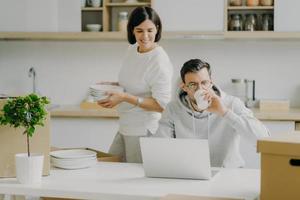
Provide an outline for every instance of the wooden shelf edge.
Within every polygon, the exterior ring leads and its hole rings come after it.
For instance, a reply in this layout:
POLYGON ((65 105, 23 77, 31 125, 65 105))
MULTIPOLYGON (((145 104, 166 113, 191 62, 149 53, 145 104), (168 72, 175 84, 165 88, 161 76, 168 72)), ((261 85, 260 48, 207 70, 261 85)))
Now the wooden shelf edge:
MULTIPOLYGON (((77 41, 110 40, 126 40, 126 33, 122 32, 0 32, 0 40, 40 40, 77 41)), ((168 32, 163 32, 162 39, 225 39, 300 39, 300 32, 284 32, 262 31, 257 31, 253 32, 241 31, 211 32, 189 31, 170 31, 168 32)))
POLYGON ((75 118, 79 117, 80 118, 87 117, 92 118, 96 117, 105 118, 117 118, 119 117, 116 109, 98 108, 100 109, 85 109, 83 108, 79 105, 62 105, 57 108, 50 110, 50 113, 51 117, 70 117, 75 118))
POLYGON ((147 2, 143 3, 145 2, 141 2, 139 3, 109 3, 105 5, 108 6, 114 7, 112 6, 119 7, 130 7, 135 6, 133 7, 138 6, 149 6, 151 5, 150 1, 149 3, 147 2))
POLYGON ((0 32, 0 40, 67 40, 65 41, 72 40, 122 40, 126 39, 126 33, 120 32, 0 32))
POLYGON ((95 7, 84 7, 86 8, 82 8, 81 11, 102 11, 103 9, 103 7, 93 8, 95 7))
POLYGON ((162 39, 224 39, 224 32, 220 31, 168 31, 162 33, 162 39))
POLYGON ((251 6, 253 7, 249 6, 228 6, 227 9, 230 10, 270 10, 274 9, 274 6, 251 6))
POLYGON ((257 31, 253 32, 245 31, 228 31, 224 33, 224 38, 227 39, 300 39, 300 32, 283 32, 265 31, 257 31))

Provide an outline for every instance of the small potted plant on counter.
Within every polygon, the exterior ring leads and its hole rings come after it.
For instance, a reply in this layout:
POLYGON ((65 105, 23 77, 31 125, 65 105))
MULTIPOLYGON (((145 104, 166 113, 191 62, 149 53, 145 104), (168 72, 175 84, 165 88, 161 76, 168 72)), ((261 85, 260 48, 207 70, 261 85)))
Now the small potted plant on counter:
POLYGON ((27 148, 27 153, 15 154, 16 170, 17 178, 20 183, 28 184, 37 183, 41 181, 43 165, 44 155, 30 152, 30 139, 34 134, 37 126, 44 126, 44 122, 46 118, 47 114, 46 107, 45 109, 46 104, 49 104, 49 100, 45 97, 40 97, 34 93, 26 96, 22 96, 10 99, 5 103, 2 110, 2 115, 0 112, 0 125, 9 125, 15 128, 19 128, 19 127, 24 129, 23 134, 27 135, 26 136, 27 148))

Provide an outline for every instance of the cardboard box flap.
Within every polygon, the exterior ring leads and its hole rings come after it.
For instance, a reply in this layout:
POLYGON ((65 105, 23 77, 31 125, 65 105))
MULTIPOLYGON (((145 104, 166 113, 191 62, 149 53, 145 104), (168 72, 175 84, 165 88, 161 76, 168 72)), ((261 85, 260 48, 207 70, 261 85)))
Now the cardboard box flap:
POLYGON ((266 138, 259 140, 258 141, 257 147, 257 151, 261 153, 274 154, 282 155, 295 156, 300 156, 300 135, 288 134, 284 136, 266 138))

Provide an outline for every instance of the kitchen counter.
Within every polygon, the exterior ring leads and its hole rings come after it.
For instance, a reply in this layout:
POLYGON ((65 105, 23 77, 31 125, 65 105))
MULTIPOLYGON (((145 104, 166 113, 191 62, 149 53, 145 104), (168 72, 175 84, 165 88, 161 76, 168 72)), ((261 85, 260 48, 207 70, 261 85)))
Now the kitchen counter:
MULTIPOLYGON (((117 109, 98 108, 100 109, 83 109, 78 105, 63 105, 53 109, 50 111, 51 115, 51 117, 88 117, 109 118, 118 118, 118 114, 116 110, 117 109)), ((250 110, 252 110, 255 116, 256 117, 260 120, 269 120, 290 121, 300 121, 300 108, 292 108, 288 111, 261 111, 257 108, 254 108, 250 110)))
POLYGON ((300 121, 300 108, 291 108, 287 111, 260 111, 259 108, 254 108, 250 110, 252 110, 256 118, 257 118, 260 120, 271 120, 288 121, 300 121))
POLYGON ((155 178, 149 178, 145 177, 143 166, 141 164, 130 163, 99 162, 90 168, 74 170, 66 170, 55 168, 51 169, 50 176, 43 177, 41 185, 35 185, 19 184, 15 178, 0 179, 0 194, 10 194, 21 195, 40 196, 75 199, 87 199, 96 200, 100 199, 121 200, 159 200, 167 194, 175 194, 190 195, 212 197, 224 197, 237 199, 257 199, 260 192, 260 170, 254 169, 246 169, 240 168, 232 169, 228 168, 214 169, 220 171, 210 180, 177 179, 155 178))
POLYGON ((51 117, 90 117, 95 118, 93 117, 100 118, 118 118, 118 114, 116 110, 116 109, 101 108, 99 105, 99 109, 83 109, 79 106, 81 105, 61 105, 58 107, 50 110, 51 117))

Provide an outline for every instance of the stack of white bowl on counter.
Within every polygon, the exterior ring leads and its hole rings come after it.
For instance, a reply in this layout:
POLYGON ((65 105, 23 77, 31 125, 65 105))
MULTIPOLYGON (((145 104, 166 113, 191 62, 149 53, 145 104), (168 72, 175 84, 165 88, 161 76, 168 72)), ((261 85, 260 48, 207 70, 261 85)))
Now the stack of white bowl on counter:
POLYGON ((59 150, 50 152, 50 156, 51 164, 55 167, 61 168, 64 169, 79 169, 91 167, 92 165, 96 164, 97 160, 97 153, 94 151, 89 150, 85 149, 68 149, 66 150, 59 150))
POLYGON ((107 92, 122 92, 125 90, 121 87, 116 85, 114 85, 96 84, 95 85, 91 85, 89 88, 89 99, 92 99, 94 102, 108 98, 107 92))

